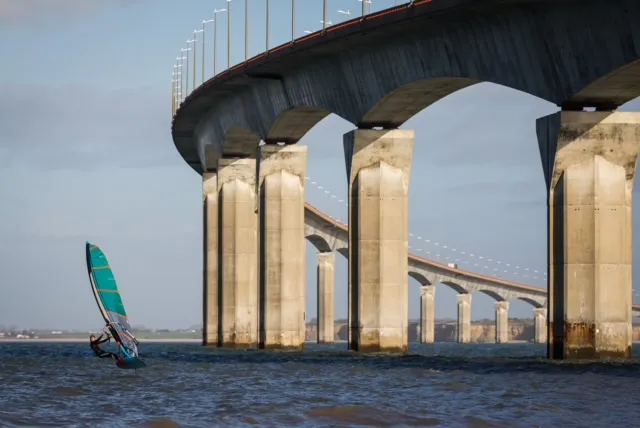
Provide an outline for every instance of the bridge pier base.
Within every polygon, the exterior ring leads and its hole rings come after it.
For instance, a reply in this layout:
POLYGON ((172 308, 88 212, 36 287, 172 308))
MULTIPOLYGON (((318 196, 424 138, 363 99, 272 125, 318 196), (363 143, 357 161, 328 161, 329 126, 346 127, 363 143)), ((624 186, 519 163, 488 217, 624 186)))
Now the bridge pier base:
POLYGON ((263 145, 259 149, 258 186, 260 242, 259 251, 259 275, 260 327, 259 347, 267 349, 303 349, 306 332, 305 319, 306 297, 306 246, 304 230, 304 195, 307 158, 307 147, 298 145, 263 145))
POLYGON ((335 305, 334 301, 335 261, 335 252, 317 253, 318 260, 317 275, 317 343, 335 343, 335 305))
POLYGON ((495 342, 498 343, 508 343, 509 339, 508 328, 508 313, 509 301, 499 301, 495 303, 495 327, 496 331, 495 342))
POLYGON ((631 356, 632 334, 632 193, 638 152, 640 148, 640 113, 563 111, 537 120, 537 129, 541 156, 548 189, 548 221, 549 263, 548 282, 549 304, 548 357, 554 359, 587 359, 631 356))
POLYGON ((547 312, 546 308, 533 308, 534 318, 534 343, 547 343, 547 322, 546 320, 547 312))
POLYGON ((471 307, 472 295, 470 294, 460 294, 457 296, 458 308, 457 335, 457 339, 458 343, 469 343, 471 340, 471 307))
POLYGON ((349 318, 350 325, 349 349, 364 352, 376 352, 381 351, 408 352, 408 191, 414 143, 414 130, 377 130, 361 129, 344 134, 344 147, 349 189, 349 318))
POLYGON ((258 324, 257 259, 258 239, 257 227, 258 219, 255 207, 256 158, 236 159, 219 159, 218 166, 219 245, 218 280, 220 286, 219 305, 220 322, 218 347, 249 348, 258 346, 258 324))
POLYGON ((435 322, 435 292, 436 290, 434 285, 429 285, 420 287, 421 303, 420 310, 420 338, 422 343, 434 343, 435 336, 434 332, 435 322))
POLYGON ((203 320, 202 343, 205 346, 217 346, 218 340, 218 222, 218 214, 217 173, 205 173, 203 175, 203 213, 203 320))

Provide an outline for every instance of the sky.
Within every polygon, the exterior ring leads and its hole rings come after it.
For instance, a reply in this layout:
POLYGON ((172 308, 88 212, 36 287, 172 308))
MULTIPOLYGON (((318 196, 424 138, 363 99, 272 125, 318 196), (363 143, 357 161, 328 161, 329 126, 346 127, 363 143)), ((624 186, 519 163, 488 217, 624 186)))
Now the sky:
MULTIPOLYGON (((213 18, 213 9, 229 8, 225 0, 0 0, 0 49, 4 57, 0 81, 0 325, 28 328, 82 329, 99 327, 102 323, 90 289, 85 266, 84 242, 100 244, 109 259, 133 324, 159 328, 187 327, 201 322, 202 252, 201 177, 183 162, 171 140, 171 75, 176 57, 203 20, 213 18)), ((410 251, 447 262, 460 258, 460 250, 477 257, 458 260, 459 267, 482 273, 494 273, 499 267, 504 278, 544 288, 547 282, 533 270, 546 271, 546 192, 535 132, 535 119, 558 111, 553 104, 512 89, 484 82, 453 94, 414 116, 401 127, 417 131, 410 187, 410 251)), ((355 127, 334 114, 321 122, 299 142, 309 147, 307 201, 345 223, 347 186, 341 136, 355 127)), ((272 0, 270 47, 290 40, 290 1, 272 0)), ((244 2, 233 1, 231 65, 244 60, 244 2)), ((321 28, 322 0, 305 0, 306 8, 297 7, 296 36, 321 28)), ((250 56, 265 48, 264 2, 253 2, 250 11, 250 56)), ((336 317, 347 317, 347 260, 336 255, 336 317)), ((307 243, 307 319, 316 316, 316 249, 307 243)), ((442 284, 436 286, 436 318, 456 318, 456 293, 442 284)), ((349 17, 337 11, 359 12, 361 3, 356 0, 328 0, 328 16, 333 25, 349 17)), ((472 319, 494 318, 493 299, 480 293, 473 293, 472 319)), ((226 67, 227 11, 218 15, 218 67, 226 67)), ((419 283, 409 278, 410 318, 419 317, 419 283)), ((532 317, 532 307, 522 301, 511 301, 509 317, 532 317)), ((640 242, 634 233, 634 268, 638 272, 640 242)), ((391 6, 394 0, 373 0, 372 11, 391 6)), ((640 111, 640 100, 633 100, 620 110, 640 111)), ((211 76, 213 59, 209 52, 204 74, 211 76)), ((212 27, 207 23, 206 42, 212 48, 212 27)), ((634 210, 634 231, 638 231, 640 210, 634 210)))

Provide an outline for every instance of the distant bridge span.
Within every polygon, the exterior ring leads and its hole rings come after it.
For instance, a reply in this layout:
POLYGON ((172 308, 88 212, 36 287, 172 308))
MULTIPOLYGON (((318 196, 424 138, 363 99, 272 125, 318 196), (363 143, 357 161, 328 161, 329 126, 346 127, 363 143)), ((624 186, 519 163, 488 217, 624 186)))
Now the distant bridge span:
MULTIPOLYGON (((490 296, 498 301, 517 299, 525 301, 535 307, 546 307, 547 290, 542 288, 479 274, 461 269, 456 268, 409 253, 409 275, 424 285, 443 283, 447 285, 460 293, 469 293, 475 291, 479 291, 490 296)), ((306 238, 321 252, 336 251, 347 257, 348 233, 348 226, 329 216, 310 204, 306 202, 305 209, 306 238)), ((632 311, 634 316, 640 316, 640 304, 633 304, 632 311)))

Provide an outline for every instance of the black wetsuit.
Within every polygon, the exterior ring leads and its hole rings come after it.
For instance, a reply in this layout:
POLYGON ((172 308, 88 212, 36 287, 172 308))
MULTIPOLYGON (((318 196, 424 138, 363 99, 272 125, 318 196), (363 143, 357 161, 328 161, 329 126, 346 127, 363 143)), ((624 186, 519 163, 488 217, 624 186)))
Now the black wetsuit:
POLYGON ((102 358, 111 358, 117 361, 117 356, 113 353, 102 350, 99 345, 108 341, 109 341, 110 337, 108 335, 106 338, 102 339, 105 335, 101 334, 98 338, 90 342, 90 346, 92 350, 93 350, 97 357, 102 358))

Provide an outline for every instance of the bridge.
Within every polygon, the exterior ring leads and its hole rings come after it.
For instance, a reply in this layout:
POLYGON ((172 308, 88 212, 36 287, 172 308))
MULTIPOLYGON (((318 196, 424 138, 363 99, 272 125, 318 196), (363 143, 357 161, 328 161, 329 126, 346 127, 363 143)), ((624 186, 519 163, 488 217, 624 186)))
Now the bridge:
MULTIPOLYGON (((343 137, 349 189, 349 230, 344 229, 339 250, 349 258, 349 348, 357 351, 407 350, 408 274, 423 282, 423 307, 428 314, 433 281, 446 283, 459 290, 459 323, 464 324, 470 313, 469 291, 478 290, 495 297, 497 317, 503 319, 508 298, 521 298, 542 309, 545 294, 538 289, 465 272, 408 255, 408 190, 415 132, 397 128, 414 115, 449 94, 479 82, 493 82, 532 94, 560 106, 560 112, 537 120, 536 125, 549 202, 548 357, 557 358, 630 357, 632 335, 631 230, 632 190, 640 141, 640 114, 617 112, 616 108, 640 95, 640 35, 634 23, 640 16, 640 4, 632 0, 418 0, 374 13, 363 16, 297 39, 293 25, 291 41, 247 60, 215 75, 189 93, 189 72, 173 85, 173 140, 181 155, 203 178, 205 240, 204 247, 204 343, 223 346, 300 347, 304 341, 305 273, 305 218, 321 215, 304 204, 307 150, 297 142, 322 119, 332 112, 358 126, 343 137)), ((196 35, 194 31, 192 82, 196 86, 196 35)), ((183 59, 182 52, 175 67, 183 71, 183 59)), ((318 243, 320 230, 309 238, 318 243)))

